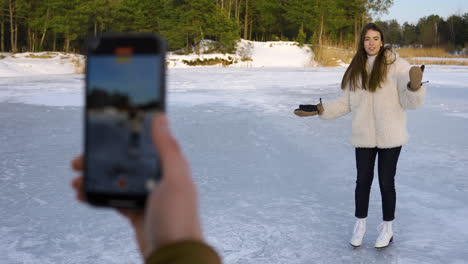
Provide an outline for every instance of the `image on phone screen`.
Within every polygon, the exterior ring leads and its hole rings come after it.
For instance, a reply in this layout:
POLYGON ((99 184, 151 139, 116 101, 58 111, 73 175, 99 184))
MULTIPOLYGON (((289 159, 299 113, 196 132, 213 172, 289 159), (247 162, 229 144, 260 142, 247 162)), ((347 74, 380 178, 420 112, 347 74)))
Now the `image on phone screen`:
POLYGON ((87 163, 86 170, 88 191, 100 193, 110 193, 141 194, 147 193, 158 180, 159 174, 159 161, 151 140, 151 122, 154 114, 162 109, 161 96, 161 60, 157 54, 136 54, 123 56, 111 54, 89 56, 87 66, 86 117, 86 155, 87 163))

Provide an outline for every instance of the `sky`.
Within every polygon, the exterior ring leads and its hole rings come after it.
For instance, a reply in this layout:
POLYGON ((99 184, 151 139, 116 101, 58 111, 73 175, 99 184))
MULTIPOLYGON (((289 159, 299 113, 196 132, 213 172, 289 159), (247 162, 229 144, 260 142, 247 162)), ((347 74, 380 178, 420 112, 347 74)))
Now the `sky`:
POLYGON ((394 0, 393 6, 389 8, 389 14, 380 15, 380 20, 387 20, 396 19, 401 26, 404 22, 408 22, 411 24, 416 24, 420 18, 434 14, 438 15, 445 19, 454 14, 463 14, 468 12, 468 0, 410 0, 412 1, 404 0, 394 0))

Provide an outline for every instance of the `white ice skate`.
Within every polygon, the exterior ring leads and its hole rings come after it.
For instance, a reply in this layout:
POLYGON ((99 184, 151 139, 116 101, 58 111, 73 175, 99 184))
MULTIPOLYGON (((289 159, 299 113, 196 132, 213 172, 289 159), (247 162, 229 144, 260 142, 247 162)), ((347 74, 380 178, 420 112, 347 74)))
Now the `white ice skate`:
POLYGON ((357 247, 361 246, 363 238, 365 234, 366 230, 366 218, 360 218, 362 219, 358 219, 354 227, 353 234, 350 243, 352 246, 357 247))
POLYGON ((384 222, 380 224, 378 228, 380 232, 375 244, 375 248, 384 248, 388 246, 390 242, 394 241, 393 240, 392 223, 391 221, 384 221, 384 222))

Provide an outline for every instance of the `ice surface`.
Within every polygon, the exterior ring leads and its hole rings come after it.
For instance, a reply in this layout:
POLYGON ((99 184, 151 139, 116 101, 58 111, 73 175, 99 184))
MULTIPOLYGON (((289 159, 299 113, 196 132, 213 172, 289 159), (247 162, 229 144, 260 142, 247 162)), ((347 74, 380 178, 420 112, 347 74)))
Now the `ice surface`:
POLYGON ((13 103, 18 102, 37 105, 60 106, 82 106, 84 98, 83 90, 84 88, 84 75, 71 74, 69 75, 52 75, 32 76, 0 77, 0 101, 13 103))
MULTIPOLYGON (((168 112, 173 130, 189 160, 199 191, 202 222, 205 237, 219 252, 226 263, 465 263, 468 258, 468 141, 465 136, 468 129, 468 67, 444 66, 427 66, 423 80, 429 80, 426 103, 422 109, 408 112, 409 144, 403 147, 396 177, 397 201, 394 243, 386 249, 377 250, 373 247, 381 217, 381 201, 376 180, 372 189, 367 231, 362 248, 353 249, 348 243, 354 223, 354 201, 355 169, 354 150, 350 143, 350 115, 334 121, 323 121, 315 117, 301 118, 292 115, 298 103, 317 103, 320 97, 325 101, 337 97, 344 68, 283 68, 231 69, 203 68, 170 70, 168 74, 168 112)), ((141 263, 129 225, 113 211, 90 208, 75 201, 70 182, 74 174, 69 168, 70 160, 82 151, 83 75, 45 76, 0 78, 0 263, 141 263)))

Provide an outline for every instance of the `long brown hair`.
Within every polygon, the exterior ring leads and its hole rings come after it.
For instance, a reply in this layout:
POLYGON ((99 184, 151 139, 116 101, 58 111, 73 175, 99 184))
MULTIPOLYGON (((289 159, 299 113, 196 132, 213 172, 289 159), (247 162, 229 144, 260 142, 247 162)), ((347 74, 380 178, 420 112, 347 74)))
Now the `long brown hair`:
POLYGON ((387 52, 392 52, 392 47, 389 45, 385 46, 383 31, 374 23, 370 23, 365 25, 361 33, 357 51, 343 77, 340 88, 345 89, 348 83, 350 91, 355 91, 358 86, 359 76, 361 80, 361 84, 360 88, 374 92, 385 80, 388 68, 387 66, 393 63, 395 61, 387 61, 389 60, 386 55, 387 52), (366 69, 367 54, 364 48, 364 44, 365 36, 368 30, 379 31, 383 47, 381 47, 375 60, 373 69, 371 70, 370 77, 366 69))

